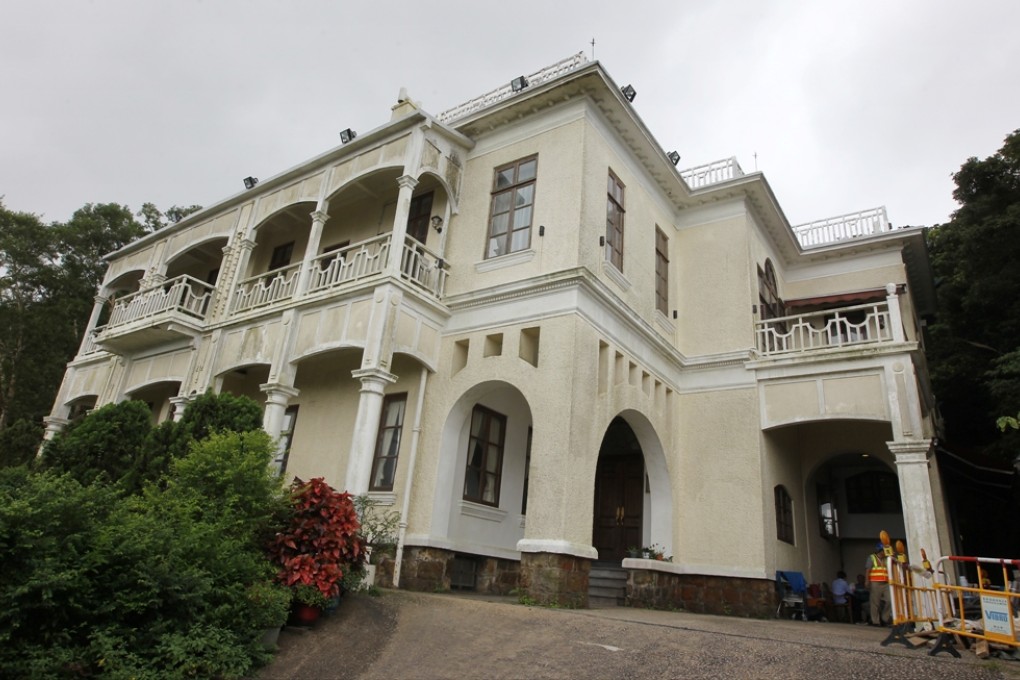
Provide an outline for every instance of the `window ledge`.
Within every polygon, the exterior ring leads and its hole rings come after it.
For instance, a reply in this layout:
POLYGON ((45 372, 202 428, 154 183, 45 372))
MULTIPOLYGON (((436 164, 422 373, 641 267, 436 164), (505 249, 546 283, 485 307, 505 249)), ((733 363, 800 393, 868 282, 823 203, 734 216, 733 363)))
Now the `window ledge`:
POLYGON ((525 263, 531 261, 535 255, 535 249, 527 249, 510 254, 489 258, 475 264, 475 268, 476 272, 481 273, 500 269, 525 263))
POLYGON ((487 506, 467 501, 461 501, 461 505, 460 510, 462 515, 499 523, 503 521, 507 517, 508 513, 497 508, 487 506))
POLYGON ((395 505, 396 495, 393 491, 369 491, 368 496, 373 502, 379 505, 390 506, 395 505))
POLYGON ((608 260, 604 260, 603 263, 602 271, 623 290, 626 291, 630 289, 632 285, 628 278, 608 260))
POLYGON ((655 320, 659 327, 668 333, 675 333, 675 324, 668 316, 657 309, 655 312, 655 320))

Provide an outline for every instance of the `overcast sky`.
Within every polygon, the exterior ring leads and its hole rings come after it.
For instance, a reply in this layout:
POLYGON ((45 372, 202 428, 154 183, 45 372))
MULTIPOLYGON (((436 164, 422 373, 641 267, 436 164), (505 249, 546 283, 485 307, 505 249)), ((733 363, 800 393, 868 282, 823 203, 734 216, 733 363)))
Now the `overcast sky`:
POLYGON ((853 0, 634 0, 627 2, 556 0, 503 2, 435 0, 431 2, 327 0, 5 0, 0 11, 0 195, 6 207, 63 222, 84 203, 117 202, 138 210, 146 200, 160 206, 214 203, 242 190, 242 178, 251 175, 266 179, 339 144, 338 131, 348 127, 364 132, 386 123, 401 86, 431 114, 439 112, 581 51, 599 60, 617 83, 635 85, 637 111, 663 148, 681 153, 681 169, 735 155, 745 171, 763 170, 792 224, 885 205, 894 225, 946 222, 954 208, 952 175, 968 157, 996 153, 1008 133, 1020 127, 1020 3, 1013 0, 853 0))

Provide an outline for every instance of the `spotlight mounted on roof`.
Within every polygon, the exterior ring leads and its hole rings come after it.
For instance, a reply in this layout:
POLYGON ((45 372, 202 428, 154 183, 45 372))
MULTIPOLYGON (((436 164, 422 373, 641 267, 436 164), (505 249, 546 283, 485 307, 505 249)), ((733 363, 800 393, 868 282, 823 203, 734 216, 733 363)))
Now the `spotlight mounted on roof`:
POLYGON ((629 84, 620 89, 624 96, 629 102, 633 102, 636 96, 636 89, 631 85, 629 84))
POLYGON ((680 154, 675 150, 667 153, 667 157, 671 162, 675 167, 681 158, 680 154))
POLYGON ((356 138, 357 134, 355 131, 350 128, 341 131, 340 136, 342 144, 346 144, 356 138))
POLYGON ((529 83, 527 79, 523 75, 513 79, 511 83, 511 87, 513 92, 518 92, 528 87, 529 83))
POLYGON ((246 190, 252 189, 259 181, 259 179, 255 177, 250 176, 243 179, 243 183, 246 190))

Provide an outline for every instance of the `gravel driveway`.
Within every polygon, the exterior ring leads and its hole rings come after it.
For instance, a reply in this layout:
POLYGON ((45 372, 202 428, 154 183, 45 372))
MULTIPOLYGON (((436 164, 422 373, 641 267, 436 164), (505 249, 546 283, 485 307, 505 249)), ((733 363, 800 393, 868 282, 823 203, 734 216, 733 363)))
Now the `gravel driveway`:
POLYGON ((509 678, 784 678, 893 680, 955 678, 974 680, 1020 677, 1020 662, 1001 660, 980 661, 966 650, 960 660, 945 654, 929 658, 925 649, 908 649, 901 645, 880 646, 888 630, 846 624, 747 619, 623 608, 568 610, 519 605, 511 598, 419 593, 389 590, 376 597, 360 594, 347 597, 335 614, 322 620, 312 630, 285 629, 280 638, 280 653, 258 676, 261 680, 336 678, 380 679, 509 678))

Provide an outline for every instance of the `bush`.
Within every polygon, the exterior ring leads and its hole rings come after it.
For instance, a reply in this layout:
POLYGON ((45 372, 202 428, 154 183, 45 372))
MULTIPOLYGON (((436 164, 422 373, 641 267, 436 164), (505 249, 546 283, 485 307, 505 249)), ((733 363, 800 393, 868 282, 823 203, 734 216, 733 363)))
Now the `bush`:
POLYGON ((0 677, 42 677, 101 674, 127 678, 242 677, 270 655, 259 642, 262 629, 283 623, 290 594, 272 582, 277 571, 264 552, 264 537, 272 531, 289 499, 267 465, 274 449, 265 432, 223 433, 194 444, 188 457, 173 462, 163 485, 148 485, 142 494, 123 497, 115 487, 100 483, 82 485, 68 474, 32 473, 23 467, 0 470, 0 562, 5 566, 0 585, 0 677))
POLYGON ((275 536, 270 546, 270 555, 279 568, 277 578, 283 584, 292 588, 307 586, 317 589, 327 601, 340 595, 345 570, 361 570, 365 561, 364 540, 359 533, 360 525, 351 496, 347 493, 338 493, 321 478, 315 478, 306 483, 296 478, 292 484, 292 513, 289 526, 275 536))
POLYGON ((43 430, 35 424, 25 419, 20 419, 0 431, 0 467, 5 467, 23 465, 32 462, 42 441, 43 430))
POLYGON ((82 484, 86 485, 98 480, 117 482, 129 475, 134 467, 139 453, 143 448, 151 430, 151 411, 145 403, 138 401, 125 401, 120 403, 103 406, 69 427, 45 446, 41 463, 44 468, 71 475, 82 484))

